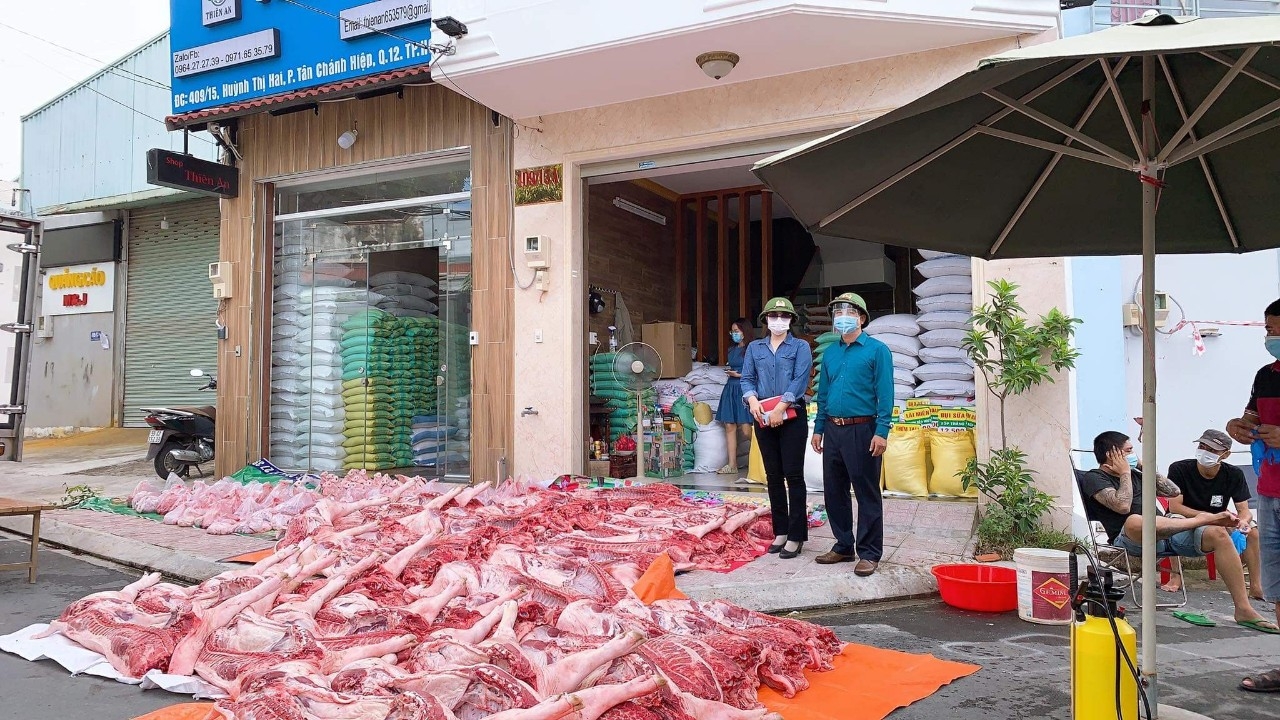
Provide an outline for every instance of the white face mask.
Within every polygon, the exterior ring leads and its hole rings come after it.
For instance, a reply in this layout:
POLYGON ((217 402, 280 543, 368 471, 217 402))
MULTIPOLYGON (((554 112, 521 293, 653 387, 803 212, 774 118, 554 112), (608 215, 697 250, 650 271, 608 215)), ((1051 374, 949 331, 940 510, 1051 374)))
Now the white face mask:
POLYGON ((1210 450, 1198 449, 1195 454, 1195 458, 1198 464, 1204 467, 1210 468, 1218 466, 1222 460, 1219 454, 1210 450))
POLYGON ((766 322, 771 333, 775 335, 780 335, 784 334, 789 330, 791 322, 790 318, 769 318, 766 322))

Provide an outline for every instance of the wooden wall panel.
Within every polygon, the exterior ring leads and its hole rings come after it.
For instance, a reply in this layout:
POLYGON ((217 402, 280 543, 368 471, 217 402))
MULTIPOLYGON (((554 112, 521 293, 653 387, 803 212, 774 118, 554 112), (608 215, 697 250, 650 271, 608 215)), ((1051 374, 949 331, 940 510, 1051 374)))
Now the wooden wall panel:
POLYGON ((394 94, 368 99, 322 104, 318 112, 302 111, 276 117, 264 113, 239 119, 238 143, 242 158, 242 195, 221 202, 221 260, 234 263, 235 297, 226 302, 224 318, 229 332, 219 352, 219 412, 216 472, 225 475, 263 455, 264 396, 268 387, 265 347, 270 337, 269 309, 271 224, 260 211, 268 211, 260 182, 283 176, 339 169, 351 165, 458 148, 470 148, 472 169, 473 235, 473 329, 480 333, 480 345, 473 347, 472 368, 473 397, 472 481, 495 480, 500 457, 509 457, 513 447, 514 390, 511 352, 513 284, 507 261, 507 243, 511 230, 511 123, 503 117, 495 121, 489 110, 438 85, 405 88, 402 97, 394 94), (345 152, 335 143, 339 134, 354 127, 360 131, 357 143, 345 152))
MULTIPOLYGON (((675 206, 672 201, 630 181, 591 186, 588 193, 587 250, 587 279, 589 284, 622 293, 635 332, 634 341, 642 340, 642 323, 677 320, 678 303, 673 306, 672 299, 679 291, 675 245, 675 206), (668 218, 667 225, 661 225, 616 207, 613 202, 614 197, 620 197, 668 218)), ((602 346, 607 348, 609 326, 615 323, 616 296, 604 293, 605 311, 588 317, 588 330, 597 333, 602 346)))

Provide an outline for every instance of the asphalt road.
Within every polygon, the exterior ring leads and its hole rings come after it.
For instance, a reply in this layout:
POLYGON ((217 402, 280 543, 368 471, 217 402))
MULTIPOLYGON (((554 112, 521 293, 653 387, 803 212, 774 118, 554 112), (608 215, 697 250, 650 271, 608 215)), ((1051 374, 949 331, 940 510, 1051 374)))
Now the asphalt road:
MULTIPOLYGON (((16 656, 0 652, 0 717, 24 720, 125 720, 189 699, 158 690, 142 691, 138 687, 89 676, 73 677, 52 661, 28 662, 16 656)), ((35 584, 27 584, 25 571, 0 572, 0 635, 8 634, 36 622, 46 622, 56 617, 70 602, 93 592, 117 589, 137 578, 141 573, 128 574, 100 563, 92 563, 63 552, 42 548, 40 555, 40 571, 35 584)), ((26 543, 0 538, 0 563, 24 561, 29 547, 26 543)))
MULTIPOLYGON (((811 613, 801 617, 832 627, 843 640, 981 665, 983 669, 890 716, 890 720, 994 720, 1030 718, 1070 719, 1067 632, 1065 627, 1033 625, 1019 620, 1015 614, 990 615, 954 610, 937 601, 919 601, 859 610, 811 613)), ((1217 628, 1198 628, 1179 621, 1163 611, 1159 617, 1161 702, 1222 720, 1280 718, 1280 695, 1255 695, 1236 689, 1241 677, 1262 668, 1280 666, 1280 635, 1266 635, 1233 625, 1230 601, 1219 583, 1197 582, 1189 607, 1218 621, 1217 628)), ((31 662, 0 652, 0 717, 27 720, 110 720, 131 718, 189 698, 90 677, 72 677, 51 661, 31 662)), ((0 635, 55 617, 70 602, 92 592, 120 588, 138 575, 52 549, 43 549, 38 583, 27 585, 24 572, 0 573, 0 635)), ((27 545, 0 537, 0 563, 22 560, 27 545)))
MULTIPOLYGON (((982 671, 941 688, 936 694, 892 714, 889 720, 979 720, 1048 718, 1070 720, 1068 628, 1027 623, 1012 613, 994 615, 957 610, 937 601, 924 601, 852 612, 810 613, 799 617, 832 627, 842 640, 915 653, 929 653, 938 658, 981 665, 982 671)), ((1158 618, 1160 702, 1220 720, 1280 719, 1280 694, 1264 695, 1245 692, 1237 687, 1242 676, 1280 665, 1280 637, 1235 626, 1230 600, 1220 582, 1202 582, 1192 591, 1188 608, 1205 614, 1219 624, 1215 628, 1201 628, 1182 622, 1163 610, 1158 618)), ((1140 634, 1136 612, 1132 622, 1140 634)), ((1256 604, 1265 615, 1263 603, 1256 604)))

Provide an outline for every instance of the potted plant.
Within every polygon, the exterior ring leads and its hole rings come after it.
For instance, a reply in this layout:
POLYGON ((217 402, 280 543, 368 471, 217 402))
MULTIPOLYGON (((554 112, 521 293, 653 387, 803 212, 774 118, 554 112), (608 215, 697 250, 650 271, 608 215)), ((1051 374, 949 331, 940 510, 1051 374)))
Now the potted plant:
POLYGON ((1006 403, 1009 397, 1021 395, 1041 384, 1055 382, 1055 372, 1073 368, 1079 354, 1070 343, 1080 321, 1054 308, 1033 323, 1017 299, 1018 285, 1003 279, 988 282, 992 294, 972 315, 972 327, 963 344, 999 409, 999 447, 990 447, 988 460, 971 459, 960 475, 964 490, 974 487, 990 501, 982 509, 978 529, 979 553, 997 553, 1006 560, 1018 546, 1063 549, 1076 542, 1071 535, 1041 524, 1054 498, 1036 486, 1024 452, 1008 445, 1006 426, 1006 403))

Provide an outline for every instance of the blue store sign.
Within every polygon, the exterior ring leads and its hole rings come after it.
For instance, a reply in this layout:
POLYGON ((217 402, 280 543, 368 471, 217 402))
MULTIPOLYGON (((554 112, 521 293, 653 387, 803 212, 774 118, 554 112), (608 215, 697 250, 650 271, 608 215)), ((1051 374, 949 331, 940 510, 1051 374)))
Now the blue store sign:
POLYGON ((180 114, 430 63, 430 0, 377 0, 373 2, 338 0, 171 0, 172 112, 180 114))

